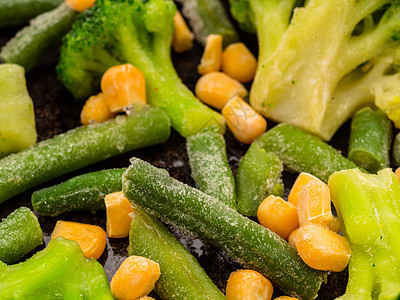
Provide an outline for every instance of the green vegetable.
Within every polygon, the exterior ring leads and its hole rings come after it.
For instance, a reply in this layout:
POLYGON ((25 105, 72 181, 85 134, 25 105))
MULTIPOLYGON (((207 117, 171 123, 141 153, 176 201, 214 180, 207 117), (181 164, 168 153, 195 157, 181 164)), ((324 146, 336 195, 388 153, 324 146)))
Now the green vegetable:
POLYGON ((57 70, 60 79, 76 98, 85 98, 92 94, 98 89, 101 76, 109 67, 123 63, 131 63, 142 71, 146 80, 147 99, 150 105, 162 108, 168 115, 171 121, 172 127, 185 137, 195 134, 203 128, 214 125, 218 126, 224 132, 224 120, 222 116, 201 103, 183 83, 178 76, 171 61, 170 52, 173 29, 173 18, 176 11, 174 3, 169 0, 152 0, 148 1, 134 0, 98 0, 95 5, 79 16, 73 27, 72 31, 64 38, 57 70))
POLYGON ((192 29, 195 35, 196 40, 205 47, 207 36, 211 34, 219 34, 223 36, 223 42, 225 47, 232 43, 240 41, 238 35, 235 29, 231 23, 220 0, 177 0, 182 6, 182 14, 187 18, 192 29))
POLYGON ((352 252, 349 267, 349 279, 346 294, 339 299, 399 299, 400 295, 400 189, 399 178, 389 169, 380 170, 377 175, 365 174, 356 169, 333 173, 328 182, 334 204, 341 222, 342 233, 348 239, 352 252))
POLYGON ((207 130, 199 133, 188 138, 186 145, 191 171, 191 175, 195 182, 197 188, 203 192, 221 201, 232 208, 237 209, 236 200, 235 181, 229 166, 226 151, 225 141, 223 135, 213 130, 207 130))
POLYGON ((254 142, 240 161, 237 172, 236 179, 238 211, 247 216, 257 216, 257 211, 258 207, 265 198, 270 195, 281 196, 283 195, 283 184, 281 178, 281 176, 283 169, 282 163, 276 154, 268 152, 256 144, 254 142))
POLYGON ((279 157, 288 171, 293 172, 306 172, 311 174, 326 182, 331 174, 337 171, 355 168, 355 164, 344 157, 336 150, 317 137, 310 134, 301 129, 291 125, 282 123, 274 127, 257 139, 255 143, 262 147, 268 152, 273 152, 279 157))
POLYGON ((120 191, 122 190, 122 185, 121 178, 125 168, 119 169, 112 169, 89 173, 77 176, 60 184, 39 190, 34 192, 31 199, 33 208, 43 216, 56 216, 65 212, 80 211, 91 211, 104 210, 105 206, 104 199, 107 194, 120 191))
POLYGON ((395 138, 394 141, 392 151, 393 160, 393 164, 397 167, 400 166, 400 133, 398 133, 395 138))
POLYGON ((64 1, 62 0, 4 0, 0 2, 0 28, 8 27, 9 26, 22 25, 28 23, 30 19, 36 16, 52 9, 56 7, 64 1))
POLYGON ((398 96, 399 77, 396 69, 387 69, 375 75, 370 74, 370 64, 386 56, 386 50, 391 57, 397 50, 400 40, 398 36, 400 28, 400 6, 398 0, 363 0, 359 1, 313 0, 306 1, 288 0, 229 0, 232 13, 244 29, 257 32, 259 43, 258 69, 250 94, 250 102, 254 108, 265 116, 276 121, 290 123, 309 131, 325 140, 329 140, 340 126, 362 106, 373 103, 375 97, 380 98, 380 93, 398 96), (395 77, 397 81, 397 94, 386 90, 387 85, 395 87, 391 82, 395 77), (375 87, 373 77, 377 75, 379 79, 389 74, 395 72, 395 76, 388 76, 375 87))
POLYGON ((26 261, 15 265, 8 266, 0 262, 0 299, 85 299, 102 300, 113 299, 109 284, 104 270, 101 265, 94 258, 89 259, 85 258, 78 244, 74 241, 65 239, 60 237, 50 241, 47 247, 26 261))
POLYGON ((42 230, 36 216, 31 211, 31 210, 25 207, 20 207, 14 211, 0 222, 0 261, 9 264, 13 263, 20 259, 36 247, 42 244, 43 236, 42 230))
POLYGON ((60 43, 61 39, 70 29, 75 19, 77 12, 68 7, 64 2, 56 8, 40 15, 31 21, 30 24, 18 32, 15 37, 10 40, 1 50, 0 57, 4 62, 18 64, 24 67, 26 72, 27 72, 50 50, 60 43))
POLYGON ((162 110, 148 107, 144 107, 141 111, 134 112, 129 116, 118 116, 113 120, 103 123, 80 127, 37 144, 16 154, 10 155, 0 160, 0 203, 28 189, 72 171, 105 159, 136 149, 156 144, 162 143, 168 139, 170 132, 169 121, 166 115, 162 110))
POLYGON ((134 206, 139 206, 148 213, 168 223, 174 224, 186 232, 209 241, 225 250, 230 256, 238 261, 245 267, 259 271, 266 276, 285 292, 303 299, 315 299, 325 273, 310 269, 300 258, 294 248, 274 233, 257 223, 252 221, 218 200, 178 181, 169 176, 167 171, 156 168, 145 162, 138 159, 131 159, 131 165, 124 174, 122 180, 124 193, 134 206))
POLYGON ((348 158, 358 166, 372 173, 376 173, 379 170, 389 166, 389 152, 391 140, 391 123, 387 118, 384 112, 380 110, 373 110, 369 107, 367 107, 357 112, 352 121, 349 145, 348 158))
POLYGON ((35 125, 35 120, 33 104, 27 90, 24 69, 18 65, 10 64, 1 64, 0 67, 0 157, 7 155, 13 152, 17 152, 35 143, 37 137, 35 125))
POLYGON ((156 219, 147 215, 139 209, 132 214, 132 220, 129 238, 129 255, 139 255, 150 259, 159 263, 161 271, 161 275, 155 286, 156 293, 163 299, 183 300, 187 299, 196 300, 208 299, 211 300, 226 299, 224 295, 216 287, 197 261, 183 245, 156 219))

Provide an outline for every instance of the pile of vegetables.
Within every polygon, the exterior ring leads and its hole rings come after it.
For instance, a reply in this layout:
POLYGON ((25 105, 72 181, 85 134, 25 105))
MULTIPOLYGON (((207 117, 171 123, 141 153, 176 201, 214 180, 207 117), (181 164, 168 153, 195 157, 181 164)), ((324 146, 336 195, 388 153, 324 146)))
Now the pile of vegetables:
POLYGON ((172 0, 45 0, 35 3, 29 0, 0 3, 0 26, 25 25, 1 50, 0 79, 0 170, 0 204, 24 193, 31 197, 31 208, 19 207, 0 222, 0 298, 21 299, 43 297, 102 299, 154 299, 147 295, 153 291, 163 299, 315 299, 330 272, 341 272, 349 265, 349 278, 346 292, 340 299, 396 299, 400 297, 400 260, 397 240, 400 234, 400 168, 394 173, 388 168, 400 164, 400 133, 393 140, 392 124, 400 126, 398 59, 400 24, 400 3, 396 0, 280 0, 178 1, 182 16, 172 0), (58 79, 76 100, 86 100, 80 115, 81 126, 37 143, 33 103, 27 91, 24 72, 34 71, 41 58, 61 42, 60 55, 56 70, 58 79), (43 189, 41 185, 67 174, 125 153, 168 142, 172 127, 184 139, 194 187, 175 179, 165 170, 135 157, 119 168, 84 173, 43 189), (174 236, 176 231, 209 243, 223 251, 242 267, 217 286, 188 249, 174 236), (192 91, 183 83, 174 67, 170 49, 189 56, 192 48, 201 46, 205 49, 196 70, 200 76, 192 91), (129 238, 129 247, 117 272, 101 267, 108 241, 129 238), (327 143, 342 124, 351 118, 347 157, 327 143), (256 33, 259 43, 258 60, 240 38, 223 5, 228 5, 232 16, 243 30, 256 33), (85 224, 65 213, 106 210, 104 224, 85 224), (41 225, 45 216, 58 217, 50 237, 44 236, 41 225), (248 146, 244 155, 231 155, 228 137, 248 146), (289 191, 285 172, 300 173, 289 191), (267 130, 265 117, 280 123, 267 130), (239 159, 236 172, 232 157, 239 159))

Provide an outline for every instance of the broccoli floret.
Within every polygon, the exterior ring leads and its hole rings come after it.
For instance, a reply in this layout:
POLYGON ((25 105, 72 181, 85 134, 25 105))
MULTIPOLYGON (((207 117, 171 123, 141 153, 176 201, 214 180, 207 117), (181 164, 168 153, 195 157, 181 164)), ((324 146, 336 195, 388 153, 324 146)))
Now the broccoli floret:
POLYGON ((341 224, 342 233, 348 240, 352 252, 349 264, 349 279, 345 295, 337 299, 347 300, 360 299, 364 300, 373 299, 400 299, 400 244, 399 240, 400 228, 400 189, 399 178, 389 169, 382 169, 377 175, 361 173, 357 168, 333 173, 329 179, 328 184, 331 192, 332 200, 338 213, 341 224))
POLYGON ((94 93, 99 87, 99 82, 103 73, 112 66, 124 63, 131 63, 142 71, 146 80, 147 99, 150 105, 160 107, 169 115, 173 127, 185 137, 192 135, 205 127, 216 125, 224 131, 224 120, 222 116, 201 103, 181 81, 178 76, 171 61, 170 52, 172 37, 174 29, 173 20, 176 10, 174 3, 169 0, 97 0, 95 5, 80 16, 74 25, 71 32, 67 34, 63 40, 60 59, 57 69, 58 76, 75 98, 82 99, 94 93))
POLYGON ((345 82, 347 90, 352 84, 349 78, 358 77, 350 72, 380 57, 387 49, 399 44, 400 16, 400 5, 398 0, 351 0, 347 1, 325 0, 308 0, 303 3, 293 0, 230 0, 232 14, 245 29, 256 30, 259 41, 259 63, 257 72, 250 94, 250 102, 259 111, 267 117, 279 122, 286 122, 306 129, 326 140, 330 139, 340 125, 344 122, 358 109, 373 102, 373 97, 351 99, 336 96, 343 90, 336 91, 345 82))

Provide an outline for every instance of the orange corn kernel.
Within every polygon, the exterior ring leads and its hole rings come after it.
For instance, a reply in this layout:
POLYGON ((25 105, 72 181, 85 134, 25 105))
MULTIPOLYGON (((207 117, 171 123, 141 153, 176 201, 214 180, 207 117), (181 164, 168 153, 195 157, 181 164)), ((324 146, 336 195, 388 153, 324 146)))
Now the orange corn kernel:
POLYGON ((115 116, 109 109, 105 101, 102 93, 90 97, 86 102, 82 109, 80 117, 82 125, 87 125, 92 122, 100 123, 112 118, 115 116))
POLYGON ((129 214, 134 211, 128 199, 124 196, 123 192, 117 192, 106 195, 105 198, 106 213, 107 217, 106 228, 108 237, 113 238, 121 238, 128 237, 130 228, 131 220, 129 214))
POLYGON ((301 190, 304 186, 305 185, 312 180, 319 180, 318 178, 308 173, 301 172, 299 175, 296 179, 295 183, 293 185, 292 189, 291 189, 288 197, 288 201, 294 205, 297 206, 298 200, 298 195, 301 190))
POLYGON ((173 36, 172 46, 175 52, 180 53, 190 50, 193 46, 193 41, 194 35, 193 35, 179 11, 177 11, 174 17, 174 28, 175 28, 173 36))
POLYGON ((296 248, 303 261, 309 266, 318 270, 340 272, 347 266, 351 253, 349 245, 346 238, 330 230, 326 227, 314 224, 309 224, 299 228, 296 238, 296 248))
POLYGON ((226 289, 226 296, 228 300, 252 300, 257 299, 270 300, 272 296, 273 292, 273 287, 270 281, 261 274, 255 271, 251 270, 241 270, 231 273, 229 278, 226 289))
POLYGON ((222 35, 218 34, 212 34, 207 37, 205 49, 200 62, 197 69, 199 74, 203 75, 204 74, 220 70, 221 66, 222 58, 222 44, 223 40, 222 35))
POLYGON ((340 223, 338 218, 334 216, 333 215, 332 219, 327 225, 329 229, 336 233, 339 233, 341 229, 340 227, 340 223))
POLYGON ((92 257, 97 259, 101 256, 104 251, 106 244, 106 232, 101 228, 99 226, 74 222, 65 221, 59 220, 56 225, 51 235, 51 239, 55 239, 56 237, 61 236, 67 239, 76 241, 79 245, 84 255, 88 258, 92 257))
POLYGON ((296 249, 296 244, 299 231, 299 228, 301 227, 296 228, 294 231, 293 230, 289 236, 288 241, 290 245, 296 249))
POLYGON ((112 279, 110 284, 113 295, 120 300, 133 300, 148 295, 154 288, 155 284, 161 275, 160 268, 158 263, 144 257, 138 256, 130 256, 124 260, 112 279))
POLYGON ((122 112, 126 107, 131 106, 136 103, 142 104, 142 105, 146 104, 146 94, 145 79, 143 73, 136 67, 130 64, 123 64, 125 65, 120 65, 109 68, 104 74, 101 80, 101 89, 104 95, 104 98, 111 112, 122 112))
POLYGON ((138 299, 139 300, 155 300, 153 297, 145 296, 138 299))
POLYGON ((281 296, 274 299, 275 300, 298 300, 298 298, 291 297, 287 296, 281 296))
POLYGON ((79 12, 83 12, 87 9, 93 6, 95 2, 95 0, 66 0, 66 4, 72 9, 79 12))
POLYGON ((328 186, 324 183, 318 180, 312 180, 304 186, 301 190, 299 194, 299 199, 297 207, 300 227, 309 223, 313 223, 328 226, 329 223, 332 222, 333 216, 331 211, 331 207, 330 192, 328 186))
POLYGON ((400 179, 400 167, 395 170, 395 174, 399 177, 399 181, 400 179))
POLYGON ((257 216, 260 224, 267 228, 276 233, 284 239, 287 240, 289 236, 299 225, 298 219, 297 210, 295 206, 279 197, 271 195, 265 198, 258 208, 257 212, 257 216))
POLYGON ((243 83, 249 82, 253 79, 256 72, 257 65, 257 61, 255 57, 243 43, 233 43, 226 48, 223 52, 222 57, 222 71, 233 78, 243 83))
POLYGON ((195 88, 195 93, 198 98, 205 103, 209 105, 218 109, 222 109, 229 100, 236 95, 240 96, 245 97, 248 93, 245 87, 238 81, 233 79, 227 75, 221 72, 212 72, 202 76, 197 82, 195 88))
POLYGON ((266 131, 267 124, 265 119, 259 114, 248 104, 239 96, 235 96, 226 104, 222 110, 222 114, 225 118, 226 121, 229 128, 237 139, 241 142, 245 144, 249 144, 253 142, 256 138, 266 131))

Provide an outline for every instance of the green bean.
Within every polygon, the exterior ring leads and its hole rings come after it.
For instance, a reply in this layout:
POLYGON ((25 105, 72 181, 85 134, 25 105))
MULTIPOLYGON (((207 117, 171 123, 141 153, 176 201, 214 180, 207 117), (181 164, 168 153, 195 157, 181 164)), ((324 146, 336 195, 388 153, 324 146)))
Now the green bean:
POLYGON ((392 154, 393 164, 397 167, 399 167, 400 165, 400 133, 398 133, 395 138, 394 141, 392 150, 392 154))
POLYGON ((247 216, 257 216, 257 211, 258 207, 265 198, 270 195, 281 196, 283 195, 283 184, 281 178, 283 167, 279 158, 273 152, 267 152, 256 144, 253 143, 247 152, 240 161, 236 177, 237 196, 238 206, 238 211, 247 216))
POLYGON ((203 192, 219 200, 237 210, 236 199, 235 182, 227 160, 226 147, 223 135, 216 131, 209 131, 209 130, 201 132, 188 138, 186 145, 191 171, 191 175, 195 182, 197 188, 203 192))
POLYGON ((35 248, 43 243, 43 233, 37 218, 28 207, 20 207, 13 212, 0 222, 0 261, 9 264, 15 263, 16 261, 20 259, 35 248))
POLYGON ((42 215, 47 216, 56 216, 65 212, 80 211, 91 211, 104 210, 105 206, 104 199, 105 195, 122 190, 122 185, 121 178, 125 168, 113 169, 89 173, 77 176, 57 185, 42 189, 34 192, 31 200, 34 209, 42 215))
POLYGON ((363 168, 369 172, 374 173, 384 168, 389 166, 389 152, 391 140, 391 124, 383 111, 379 110, 372 110, 369 106, 358 111, 353 118, 351 126, 351 132, 349 144, 348 158, 352 161, 359 167, 363 168))
POLYGON ((140 148, 161 143, 168 139, 170 132, 170 125, 168 117, 162 110, 148 107, 144 107, 143 109, 128 116, 118 116, 114 119, 100 124, 94 124, 77 128, 48 140, 40 142, 18 153, 9 155, 0 160, 0 203, 20 193, 45 182, 67 173, 117 155, 140 148))
POLYGON ((210 299, 208 300, 226 299, 224 295, 216 287, 197 261, 183 245, 156 219, 147 215, 139 209, 136 209, 132 216, 131 228, 129 238, 129 254, 143 256, 159 263, 161 271, 161 275, 155 286, 155 290, 162 299, 181 300, 189 299, 194 300, 210 299))

